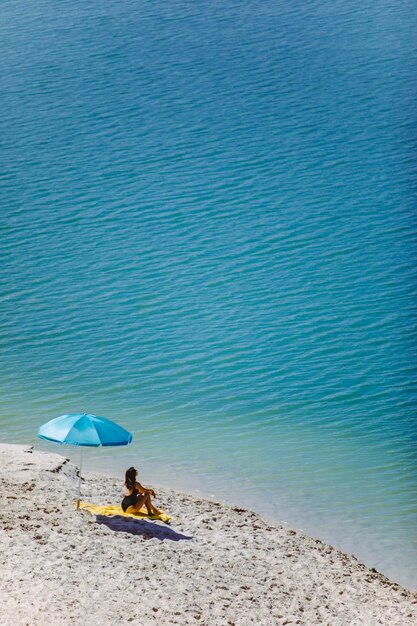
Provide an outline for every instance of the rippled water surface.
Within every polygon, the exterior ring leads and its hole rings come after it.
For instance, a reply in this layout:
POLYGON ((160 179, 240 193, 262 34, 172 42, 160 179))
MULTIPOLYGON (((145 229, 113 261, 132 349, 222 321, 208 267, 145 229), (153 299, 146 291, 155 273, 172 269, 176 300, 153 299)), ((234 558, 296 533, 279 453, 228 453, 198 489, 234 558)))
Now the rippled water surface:
POLYGON ((144 482, 155 481, 244 505, 288 522, 337 545, 407 586, 417 588, 416 356, 415 97, 417 13, 413 2, 339 0, 311 2, 259 0, 196 2, 8 0, 0 6, 1 174, 0 433, 5 442, 35 442, 38 425, 62 413, 88 411, 114 419, 133 432, 135 444, 126 448, 87 452, 88 467, 120 474, 128 463, 142 467, 144 482))

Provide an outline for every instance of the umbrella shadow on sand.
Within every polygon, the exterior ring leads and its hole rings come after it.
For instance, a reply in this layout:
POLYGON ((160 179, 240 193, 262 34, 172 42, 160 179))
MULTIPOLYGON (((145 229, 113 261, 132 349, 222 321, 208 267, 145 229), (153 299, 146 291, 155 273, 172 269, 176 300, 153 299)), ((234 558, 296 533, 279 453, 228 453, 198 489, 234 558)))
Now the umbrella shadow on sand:
POLYGON ((140 535, 147 539, 157 538, 161 541, 166 540, 176 541, 187 540, 193 540, 192 536, 184 535, 175 531, 171 528, 167 526, 161 526, 153 522, 150 522, 146 520, 128 520, 120 516, 114 516, 110 517, 102 515, 96 515, 96 522, 106 526, 111 530, 117 532, 125 532, 134 535, 140 535))

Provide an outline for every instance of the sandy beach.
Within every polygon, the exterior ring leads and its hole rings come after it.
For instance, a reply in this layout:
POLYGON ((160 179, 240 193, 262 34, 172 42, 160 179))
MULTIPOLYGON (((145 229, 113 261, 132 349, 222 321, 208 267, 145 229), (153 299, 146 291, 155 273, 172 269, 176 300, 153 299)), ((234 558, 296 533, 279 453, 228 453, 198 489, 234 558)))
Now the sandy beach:
MULTIPOLYGON (((1 513, 1 580, 0 625, 5 626, 131 624, 140 626, 165 625, 245 626, 253 624, 268 626, 293 624, 314 625, 404 625, 417 623, 417 593, 409 591, 360 563, 355 558, 285 525, 267 523, 258 514, 235 507, 198 499, 153 485, 157 492, 156 504, 174 518, 170 526, 158 522, 92 515, 74 508, 77 468, 61 455, 35 451, 28 446, 0 445, 1 513)), ((83 499, 100 504, 121 502, 120 479, 86 474, 82 489, 83 499)))

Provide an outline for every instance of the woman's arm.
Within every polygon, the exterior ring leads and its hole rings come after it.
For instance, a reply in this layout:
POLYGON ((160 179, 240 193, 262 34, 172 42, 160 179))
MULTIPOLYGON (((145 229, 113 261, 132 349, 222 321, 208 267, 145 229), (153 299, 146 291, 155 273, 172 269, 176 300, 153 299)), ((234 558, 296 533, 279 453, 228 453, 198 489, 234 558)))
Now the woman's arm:
POLYGON ((143 487, 140 483, 136 482, 136 487, 138 491, 142 494, 150 493, 154 498, 156 494, 155 494, 154 490, 143 487))

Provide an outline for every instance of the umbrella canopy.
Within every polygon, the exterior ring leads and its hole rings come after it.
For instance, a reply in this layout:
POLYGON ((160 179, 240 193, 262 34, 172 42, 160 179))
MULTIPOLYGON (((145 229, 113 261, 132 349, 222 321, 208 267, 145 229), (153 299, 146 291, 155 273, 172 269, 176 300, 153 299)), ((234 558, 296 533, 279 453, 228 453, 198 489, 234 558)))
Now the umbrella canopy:
POLYGON ((132 440, 132 436, 128 431, 111 421, 107 419, 93 415, 92 414, 73 414, 63 415, 48 422, 40 427, 38 437, 57 443, 91 447, 128 445, 132 440))
POLYGON ((107 419, 97 416, 83 413, 84 414, 69 414, 61 416, 51 420, 40 427, 38 435, 41 438, 59 444, 68 444, 77 446, 81 446, 80 453, 80 461, 78 491, 77 508, 79 508, 80 500, 80 490, 82 463, 82 447, 116 446, 127 445, 132 442, 132 436, 128 431, 111 421, 107 419))

